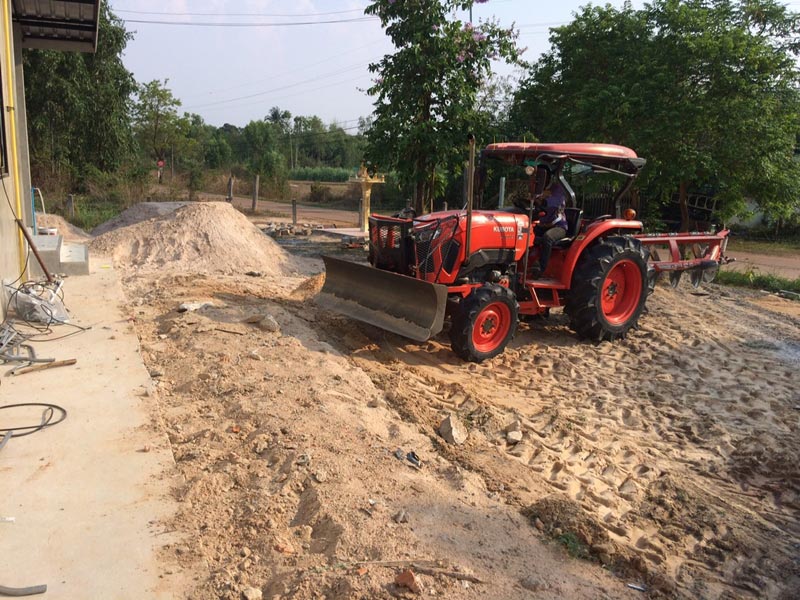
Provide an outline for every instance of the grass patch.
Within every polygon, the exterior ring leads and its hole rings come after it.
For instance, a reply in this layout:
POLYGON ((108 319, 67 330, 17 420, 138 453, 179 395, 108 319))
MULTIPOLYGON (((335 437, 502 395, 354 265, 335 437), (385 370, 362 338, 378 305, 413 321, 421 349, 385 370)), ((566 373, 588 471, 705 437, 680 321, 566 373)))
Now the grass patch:
POLYGON ((88 232, 96 226, 109 220, 115 217, 125 210, 124 204, 120 202, 110 201, 99 201, 94 199, 76 198, 76 205, 74 218, 69 219, 71 223, 88 232))
POLYGON ((289 180, 324 182, 347 182, 356 173, 356 169, 339 168, 331 167, 301 167, 290 171, 289 176, 289 180))
POLYGON ((571 557, 586 560, 592 560, 593 558, 592 554, 588 546, 582 541, 578 535, 571 531, 567 531, 559 535, 554 539, 563 546, 571 557))
POLYGON ((800 240, 796 239, 791 239, 775 241, 755 240, 745 239, 735 236, 729 237, 728 252, 734 253, 738 251, 777 256, 796 256, 800 250, 800 240))
POLYGON ((764 274, 760 273, 755 269, 749 269, 745 271, 720 271, 717 276, 715 281, 720 284, 751 288, 776 292, 783 290, 800 293, 800 278, 794 280, 770 274, 764 274))

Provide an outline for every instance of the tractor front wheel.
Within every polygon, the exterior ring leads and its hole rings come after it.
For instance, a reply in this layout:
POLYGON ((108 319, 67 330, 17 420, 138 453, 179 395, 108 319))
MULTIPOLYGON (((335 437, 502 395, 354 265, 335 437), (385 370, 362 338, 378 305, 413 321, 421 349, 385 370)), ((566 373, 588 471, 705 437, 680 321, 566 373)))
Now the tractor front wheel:
POLYGON ((587 249, 580 259, 573 275, 571 288, 564 309, 570 320, 570 325, 580 337, 601 341, 624 337, 631 328, 635 327, 643 311, 649 290, 648 271, 648 251, 639 241, 630 237, 621 236, 607 238, 587 249))
POLYGON ((451 347, 458 356, 467 361, 479 362, 501 354, 517 330, 519 307, 513 292, 507 288, 494 284, 487 284, 475 290, 461 302, 454 316, 450 331, 451 347))

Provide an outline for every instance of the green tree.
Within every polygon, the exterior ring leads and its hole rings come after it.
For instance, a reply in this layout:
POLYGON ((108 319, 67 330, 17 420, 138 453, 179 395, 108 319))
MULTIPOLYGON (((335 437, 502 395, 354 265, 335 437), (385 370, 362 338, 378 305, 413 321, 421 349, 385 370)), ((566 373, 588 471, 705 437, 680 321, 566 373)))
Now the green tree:
POLYGON ((516 94, 514 111, 516 132, 531 130, 542 139, 612 142, 630 146, 649 160, 641 182, 664 203, 678 193, 683 229, 690 227, 687 199, 689 189, 710 184, 716 191, 725 213, 732 214, 742 209, 744 196, 753 196, 765 210, 776 216, 786 216, 799 209, 800 171, 793 157, 800 123, 797 59, 798 16, 774 0, 656 0, 637 11, 627 4, 621 9, 585 6, 572 23, 551 31, 552 49, 536 63, 516 94))
POLYGON ((169 152, 180 138, 182 125, 177 110, 181 104, 180 100, 175 98, 167 86, 168 81, 153 80, 140 86, 137 92, 137 99, 134 109, 134 124, 141 147, 145 149, 154 161, 165 160, 169 152))
POLYGON ((243 139, 247 148, 247 154, 246 164, 251 172, 259 174, 266 184, 270 185, 275 190, 282 189, 285 183, 287 173, 286 162, 279 145, 280 135, 280 126, 266 119, 248 123, 243 130, 243 139))
POLYGON ((491 59, 500 58, 514 62, 518 60, 515 32, 501 28, 494 22, 482 22, 475 26, 450 17, 457 10, 469 10, 476 0, 374 0, 364 12, 378 17, 397 50, 369 67, 378 76, 368 92, 375 97, 373 123, 367 134, 366 156, 374 169, 393 170, 414 185, 414 206, 418 212, 425 212, 431 207, 437 183, 437 169, 462 153, 467 137, 476 124, 476 97, 483 81, 491 72, 491 59))
POLYGON ((131 97, 135 89, 134 77, 123 65, 122 54, 132 35, 126 31, 122 23, 103 2, 101 6, 97 52, 93 54, 39 50, 25 50, 23 54, 29 139, 33 177, 37 179, 48 175, 70 180, 86 171, 86 166, 103 171, 117 170, 131 155, 134 145, 130 127, 131 97))

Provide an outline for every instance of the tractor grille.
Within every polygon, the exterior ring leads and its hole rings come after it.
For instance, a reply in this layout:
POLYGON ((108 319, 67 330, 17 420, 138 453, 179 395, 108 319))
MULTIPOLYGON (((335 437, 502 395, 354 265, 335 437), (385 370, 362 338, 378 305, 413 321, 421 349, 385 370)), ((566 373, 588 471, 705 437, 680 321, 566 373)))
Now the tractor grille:
POLYGON ((415 228, 413 234, 414 238, 418 273, 424 278, 430 279, 431 274, 436 279, 446 263, 450 263, 450 271, 455 263, 455 258, 450 254, 455 242, 454 238, 458 222, 458 216, 451 216, 415 228))
POLYGON ((369 253, 370 263, 377 268, 405 274, 411 274, 413 263, 413 242, 410 236, 413 223, 411 220, 385 217, 373 217, 369 217, 369 253))

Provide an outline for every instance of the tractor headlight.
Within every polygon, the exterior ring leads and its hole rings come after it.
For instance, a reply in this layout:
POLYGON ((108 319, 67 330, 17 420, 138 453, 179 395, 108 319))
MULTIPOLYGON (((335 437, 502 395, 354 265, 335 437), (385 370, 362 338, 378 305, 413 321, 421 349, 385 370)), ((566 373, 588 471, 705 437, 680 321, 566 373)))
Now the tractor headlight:
POLYGON ((435 229, 429 229, 418 233, 416 237, 419 242, 428 243, 435 239, 439 237, 440 233, 439 227, 435 229))

